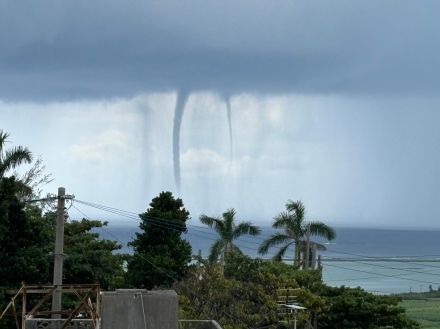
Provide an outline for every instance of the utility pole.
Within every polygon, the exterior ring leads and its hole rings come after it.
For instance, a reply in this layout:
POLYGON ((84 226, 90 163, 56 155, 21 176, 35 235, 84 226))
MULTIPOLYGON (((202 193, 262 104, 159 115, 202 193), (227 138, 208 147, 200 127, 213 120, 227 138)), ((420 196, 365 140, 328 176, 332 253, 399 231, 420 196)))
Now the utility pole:
MULTIPOLYGON (((65 199, 74 199, 74 196, 66 195, 64 187, 59 187, 58 190, 57 200, 56 227, 56 234, 55 247, 54 260, 53 283, 55 290, 52 297, 52 312, 60 312, 62 304, 62 287, 63 265, 64 255, 63 251, 64 247, 64 223, 66 218, 65 215, 65 199)), ((53 319, 57 319, 61 318, 61 313, 53 313, 52 316, 53 319)))

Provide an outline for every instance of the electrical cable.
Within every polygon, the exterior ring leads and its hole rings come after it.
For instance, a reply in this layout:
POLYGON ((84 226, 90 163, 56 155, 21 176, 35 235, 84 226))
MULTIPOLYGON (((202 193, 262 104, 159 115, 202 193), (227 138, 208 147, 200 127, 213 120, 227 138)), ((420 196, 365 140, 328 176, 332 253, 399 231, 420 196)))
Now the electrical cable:
MULTIPOLYGON (((357 269, 350 268, 326 263, 326 266, 352 271, 374 275, 374 277, 362 278, 356 278, 356 280, 361 280, 384 277, 395 278, 414 282, 439 285, 439 283, 437 282, 409 278, 401 277, 406 273, 392 274, 388 274, 378 273, 357 269)), ((391 270, 408 271, 408 269, 403 269, 394 267, 390 267, 353 260, 353 262, 367 265, 371 266, 375 266, 391 270)), ((140 256, 152 266, 163 273, 164 273, 174 280, 177 279, 164 272, 164 270, 158 267, 152 262, 145 258, 140 256)), ((426 273, 418 271, 410 271, 418 274, 426 274, 426 273)), ((354 255, 369 258, 370 256, 351 254, 354 255)), ((100 227, 110 235, 115 236, 103 228, 100 227)), ((343 280, 328 280, 331 282, 341 281, 343 280)), ((81 212, 84 216, 84 213, 74 206, 74 208, 81 212)), ((343 252, 335 251, 332 252, 344 254, 343 252)), ((345 281, 350 281, 350 279, 346 279, 345 281)), ((116 240, 122 244, 118 239, 116 240)), ((372 256, 371 256, 371 258, 377 258, 372 256)), ((349 255, 350 253, 344 253, 349 255)), ((351 279, 352 282, 354 279, 351 279)))
MULTIPOLYGON (((89 202, 80 200, 75 200, 78 202, 88 206, 109 212, 140 221, 138 214, 134 219, 134 212, 126 211, 111 207, 104 206, 89 202)), ((153 217, 143 215, 147 218, 147 222, 153 225, 167 229, 173 229, 182 232, 182 226, 176 227, 175 223, 166 222, 162 219, 158 219, 153 217)), ((390 270, 395 270, 408 272, 420 274, 437 275, 434 273, 424 272, 408 269, 404 269, 382 265, 369 263, 354 259, 350 262, 355 262, 366 265, 383 268, 390 270)), ((376 257, 346 253, 333 250, 328 250, 335 253, 351 255, 362 257, 375 259, 376 257)), ((259 252, 258 249, 253 248, 244 246, 240 246, 241 248, 259 252)), ((190 233, 188 228, 188 233, 192 234, 192 235, 207 239, 210 238, 204 236, 198 235, 194 233, 190 233)), ((204 234, 209 233, 219 236, 213 232, 199 231, 193 228, 196 232, 200 232, 204 234)), ((436 266, 431 265, 427 267, 440 268, 436 266)), ((407 261, 403 261, 401 262, 411 263, 407 261)), ((399 275, 403 275, 405 273, 399 273, 399 275)), ((205 228, 203 227, 195 226, 199 228, 205 228)), ((258 241, 253 243, 258 244, 258 241)), ((188 226, 194 226, 189 224, 188 226)), ((209 240, 217 240, 215 239, 211 239, 209 240)))
MULTIPOLYGON (((218 237, 218 233, 207 231, 208 228, 189 224, 188 232, 184 232, 181 225, 176 226, 175 224, 165 220, 143 215, 147 219, 146 222, 155 226, 159 227, 189 234, 214 241, 216 241, 218 237), (199 235, 190 231, 190 230, 204 234, 208 234, 216 236, 214 238, 209 238, 203 235, 199 235), (204 229, 203 231, 192 228, 193 227, 204 229)), ((127 213, 133 213, 127 211, 119 212, 115 212, 111 210, 116 208, 107 209, 111 207, 99 206, 94 206, 97 204, 93 204, 80 200, 76 200, 76 202, 82 204, 101 210, 112 213, 135 220, 139 222, 141 220, 137 214, 136 218, 132 215, 127 215, 127 213)), ((240 248, 246 249, 254 251, 258 253, 258 249, 246 246, 240 244, 240 248)), ((235 240, 242 243, 252 243, 258 245, 258 242, 244 241, 239 238, 235 240)))
MULTIPOLYGON (((391 270, 402 271, 409 273, 409 272, 412 273, 420 274, 431 275, 439 276, 439 274, 438 274, 427 272, 420 271, 409 269, 394 267, 384 265, 369 263, 357 260, 353 260, 352 262, 355 263, 367 265, 369 266, 382 268, 391 270)), ((324 259, 323 262, 325 262, 324 259)), ((401 275, 403 274, 398 274, 401 275)))
MULTIPOLYGON (((111 207, 101 205, 81 200, 76 200, 76 201, 85 205, 106 211, 115 214, 122 215, 131 219, 140 220, 139 217, 140 215, 133 212, 119 209, 111 207)), ((214 232, 205 232, 208 227, 204 226, 200 226, 191 224, 186 224, 187 227, 191 227, 196 228, 193 230, 199 229, 203 229, 202 233, 214 234, 214 235, 218 236, 218 234, 214 232)), ((247 240, 241 237, 236 240, 240 241, 258 245, 262 244, 254 240, 261 238, 253 236, 256 239, 251 240, 247 240)), ((164 221, 163 219, 157 218, 144 214, 141 215, 144 217, 153 220, 160 221, 164 221)), ((172 226, 176 226, 176 228, 181 228, 181 225, 177 223, 170 223, 169 221, 165 221, 168 225, 172 226)), ((213 230, 212 228, 209 229, 213 230)))
MULTIPOLYGON (((365 260, 365 258, 374 259, 384 259, 383 257, 373 256, 362 255, 353 253, 340 251, 336 250, 329 250, 327 251, 332 252, 338 254, 343 254, 352 256, 361 257, 365 260)), ((397 257, 392 257, 390 261, 398 263, 403 263, 415 265, 420 265, 421 262, 416 263, 411 261, 412 260, 400 260, 394 259, 397 257)), ((433 268, 440 269, 440 266, 432 265, 428 264, 424 264, 424 266, 433 268)))
POLYGON ((368 271, 350 268, 340 266, 332 264, 326 264, 326 266, 328 266, 342 269, 347 270, 359 272, 373 275, 377 275, 381 277, 385 277, 396 278, 411 281, 422 283, 439 285, 440 283, 422 280, 407 278, 401 277, 400 275, 396 275, 388 274, 390 275, 384 274, 376 273, 368 271))

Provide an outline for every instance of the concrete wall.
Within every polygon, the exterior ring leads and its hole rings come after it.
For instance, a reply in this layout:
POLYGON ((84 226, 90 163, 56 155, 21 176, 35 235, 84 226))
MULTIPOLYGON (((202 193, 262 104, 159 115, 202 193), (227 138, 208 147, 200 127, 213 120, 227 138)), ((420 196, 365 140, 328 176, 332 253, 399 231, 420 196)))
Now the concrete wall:
POLYGON ((178 329, 178 301, 177 294, 173 291, 120 290, 113 292, 102 292, 101 302, 102 329, 178 329))

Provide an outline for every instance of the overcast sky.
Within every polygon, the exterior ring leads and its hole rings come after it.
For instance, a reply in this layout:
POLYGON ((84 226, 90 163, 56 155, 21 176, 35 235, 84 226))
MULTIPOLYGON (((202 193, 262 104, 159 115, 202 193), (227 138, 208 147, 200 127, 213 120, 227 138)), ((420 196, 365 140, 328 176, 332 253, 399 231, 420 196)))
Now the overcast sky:
MULTIPOLYGON (((202 212, 216 216, 229 207, 237 208, 238 217, 268 225, 289 199, 305 202, 309 219, 320 219, 335 225, 395 227, 440 227, 437 217, 440 200, 440 131, 438 127, 440 116, 440 44, 438 40, 440 2, 436 1, 218 1, 115 1, 0 1, 0 128, 10 132, 14 144, 26 145, 36 154, 40 154, 56 181, 46 189, 53 192, 61 184, 80 199, 137 212, 145 211, 149 200, 163 190, 177 191, 173 175, 173 123, 177 94, 188 93, 181 129, 180 153, 182 185, 180 194, 195 220, 202 212), (231 107, 233 145, 231 161, 227 106, 229 100, 231 107)), ((102 215, 89 209, 80 208, 92 216, 102 215)))

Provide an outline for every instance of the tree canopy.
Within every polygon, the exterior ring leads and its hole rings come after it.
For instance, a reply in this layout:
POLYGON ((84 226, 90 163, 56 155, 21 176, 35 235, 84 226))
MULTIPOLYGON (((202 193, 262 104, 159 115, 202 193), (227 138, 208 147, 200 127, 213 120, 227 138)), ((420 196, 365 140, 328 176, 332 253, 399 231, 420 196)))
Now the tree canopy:
POLYGON ((173 196, 171 192, 162 192, 150 202, 150 206, 145 213, 140 215, 140 233, 136 233, 136 237, 130 244, 134 249, 134 253, 128 263, 127 274, 128 283, 135 287, 141 287, 149 289, 156 287, 170 287, 175 280, 180 280, 183 276, 191 259, 192 250, 190 244, 182 238, 182 234, 186 231, 186 222, 189 218, 189 213, 184 207, 182 200, 173 196))
MULTIPOLYGON (((324 304, 323 299, 313 294, 306 288, 300 286, 297 279, 302 281, 301 276, 309 276, 309 272, 295 271, 291 265, 259 259, 252 259, 247 256, 236 253, 227 253, 225 260, 224 275, 220 266, 216 263, 203 262, 197 266, 193 266, 186 277, 174 286, 180 297, 181 317, 189 319, 214 319, 220 323, 223 328, 239 328, 282 327, 282 323, 287 318, 280 314, 280 308, 278 304, 281 289, 289 288, 295 292, 298 302, 312 310, 320 311, 324 304)), ((303 325, 309 318, 308 313, 304 313, 299 316, 303 325)))
POLYGON ((123 265, 127 255, 114 253, 121 248, 121 245, 114 241, 101 239, 97 229, 105 227, 108 223, 97 220, 83 219, 65 223, 65 250, 66 258, 64 262, 64 282, 69 283, 83 284, 86 283, 99 283, 102 289, 110 289, 119 288, 124 285, 123 278, 124 274, 123 265))
POLYGON ((53 250, 52 228, 52 223, 45 220, 39 208, 35 207, 29 207, 25 209, 25 204, 17 198, 17 194, 19 187, 18 183, 14 177, 0 179, 0 269, 1 285, 9 287, 18 286, 22 281, 36 283, 47 283, 49 279, 50 269, 50 254, 53 250))
POLYGON ((319 316, 319 328, 326 329, 340 328, 353 329, 377 329, 384 328, 407 329, 418 328, 418 324, 408 318, 405 313, 405 309, 397 305, 402 299, 396 296, 386 296, 374 295, 365 291, 360 288, 336 287, 323 286, 320 294, 326 301, 326 306, 323 312, 319 316))

